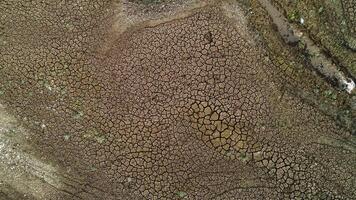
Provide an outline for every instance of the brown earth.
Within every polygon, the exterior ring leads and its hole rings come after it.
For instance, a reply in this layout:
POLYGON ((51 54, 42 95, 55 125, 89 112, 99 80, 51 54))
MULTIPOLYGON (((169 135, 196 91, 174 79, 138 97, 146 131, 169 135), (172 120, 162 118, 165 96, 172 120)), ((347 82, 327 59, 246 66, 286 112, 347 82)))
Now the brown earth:
POLYGON ((15 131, 15 138, 27 138, 17 142, 20 150, 10 150, 15 140, 8 136, 10 128, 6 128, 0 148, 4 155, 0 159, 10 163, 0 165, 5 175, 0 180, 0 196, 11 199, 64 199, 352 199, 356 197, 356 145, 351 126, 337 122, 331 111, 351 105, 352 95, 340 93, 334 101, 325 101, 323 94, 314 94, 314 89, 338 91, 311 71, 297 48, 286 45, 273 28, 273 24, 257 1, 238 3, 234 1, 146 1, 80 1, 76 2, 56 1, 0 1, 0 99, 5 108, 2 112, 15 117, 8 121, 29 131, 15 131), (13 174, 10 164, 23 173, 33 175, 12 180, 13 174), (24 180, 29 182, 28 188, 19 183, 24 180), (331 109, 322 109, 318 103, 322 104, 331 109), (38 179, 44 182, 29 181, 38 179))

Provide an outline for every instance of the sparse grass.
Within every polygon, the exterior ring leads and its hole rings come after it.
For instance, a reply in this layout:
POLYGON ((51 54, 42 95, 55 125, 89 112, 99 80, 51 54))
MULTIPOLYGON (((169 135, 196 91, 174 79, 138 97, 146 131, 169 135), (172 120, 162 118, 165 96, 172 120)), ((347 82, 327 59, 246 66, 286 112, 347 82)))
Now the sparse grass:
POLYGON ((295 22, 299 21, 300 17, 300 15, 298 11, 297 10, 293 10, 287 14, 287 17, 290 22, 295 22))

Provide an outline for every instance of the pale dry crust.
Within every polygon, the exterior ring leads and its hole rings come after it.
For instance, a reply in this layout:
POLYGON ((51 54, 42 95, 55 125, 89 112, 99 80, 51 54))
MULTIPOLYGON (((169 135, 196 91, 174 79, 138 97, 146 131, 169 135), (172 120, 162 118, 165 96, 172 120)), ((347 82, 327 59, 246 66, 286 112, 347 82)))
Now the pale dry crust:
POLYGON ((61 181, 56 168, 31 154, 31 147, 25 141, 29 139, 29 135, 27 131, 19 125, 18 121, 6 111, 4 105, 0 104, 0 178, 0 200, 3 191, 7 195, 8 198, 21 199, 36 199, 43 200, 52 198, 59 195, 61 188, 61 181), (6 193, 8 188, 12 188, 11 193, 6 193))
POLYGON ((150 27, 158 25, 167 22, 186 17, 197 11, 197 9, 210 5, 217 3, 215 0, 193 0, 172 2, 168 3, 164 3, 152 6, 153 5, 141 5, 137 3, 131 2, 127 0, 123 0, 121 1, 115 1, 112 6, 114 14, 113 23, 106 37, 107 41, 106 40, 107 45, 101 45, 101 49, 98 51, 101 52, 106 51, 108 46, 125 32, 133 29, 137 29, 145 27, 150 27))

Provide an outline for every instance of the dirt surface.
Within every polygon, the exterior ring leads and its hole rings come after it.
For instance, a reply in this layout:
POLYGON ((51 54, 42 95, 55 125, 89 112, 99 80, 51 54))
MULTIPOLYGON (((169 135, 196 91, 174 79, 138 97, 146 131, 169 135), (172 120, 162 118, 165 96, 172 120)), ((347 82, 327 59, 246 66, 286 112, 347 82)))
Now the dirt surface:
MULTIPOLYGON (((354 199, 356 179, 355 105, 355 91, 346 92, 315 69, 302 44, 303 38, 287 43, 273 15, 263 8, 263 1, 211 1, 133 0, 129 1, 0 1, 0 149, 0 199, 296 199, 354 199)), ((284 26, 282 32, 289 32, 289 27, 284 26)), ((316 41, 315 49, 323 48, 316 41)))

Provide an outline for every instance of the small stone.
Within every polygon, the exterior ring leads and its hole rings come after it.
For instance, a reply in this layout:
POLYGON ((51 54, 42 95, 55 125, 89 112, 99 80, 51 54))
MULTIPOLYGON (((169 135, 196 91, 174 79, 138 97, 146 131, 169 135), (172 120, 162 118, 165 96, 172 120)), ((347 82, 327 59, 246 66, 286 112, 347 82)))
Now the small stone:
POLYGON ((64 139, 67 140, 71 139, 70 138, 70 135, 66 134, 65 136, 64 134, 64 139))
POLYGON ((300 18, 300 23, 303 25, 305 21, 303 18, 300 18))
POLYGON ((183 191, 178 191, 177 193, 178 197, 183 198, 187 196, 187 193, 183 191))

